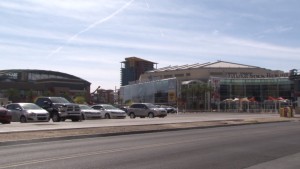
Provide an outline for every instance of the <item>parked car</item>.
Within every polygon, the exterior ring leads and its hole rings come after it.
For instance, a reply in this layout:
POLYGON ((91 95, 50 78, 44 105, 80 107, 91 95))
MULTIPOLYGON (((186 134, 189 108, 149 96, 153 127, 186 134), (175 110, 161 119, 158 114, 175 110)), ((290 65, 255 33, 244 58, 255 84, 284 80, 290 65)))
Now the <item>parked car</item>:
POLYGON ((91 106, 93 109, 99 110, 103 110, 104 112, 104 116, 106 119, 115 118, 121 118, 123 119, 127 117, 126 112, 109 104, 100 104, 91 106))
POLYGON ((5 124, 10 124, 11 122, 12 117, 10 112, 5 108, 1 106, 0 107, 0 123, 5 124))
POLYGON ((38 97, 35 103, 49 112, 53 122, 57 122, 64 121, 67 119, 71 119, 73 121, 81 121, 82 115, 81 116, 81 111, 79 105, 74 103, 69 102, 68 100, 62 97, 38 97))
POLYGON ((174 107, 167 105, 156 105, 160 108, 165 108, 167 111, 167 113, 176 113, 177 111, 178 110, 174 107))
POLYGON ((16 122, 20 122, 23 123, 31 121, 36 122, 42 121, 47 122, 50 120, 50 117, 48 112, 37 105, 33 103, 13 103, 6 105, 6 107, 11 113, 12 117, 12 121, 16 122))
POLYGON ((89 119, 100 119, 104 117, 104 111, 102 110, 98 110, 94 109, 87 105, 81 104, 79 106, 81 110, 82 115, 82 119, 84 120, 89 119))
POLYGON ((127 113, 130 117, 131 118, 140 117, 142 118, 147 117, 151 118, 158 117, 163 117, 167 116, 167 112, 165 108, 159 108, 153 104, 151 103, 134 103, 128 108, 127 113))
POLYGON ((116 105, 113 106, 116 107, 126 112, 127 113, 128 106, 116 105))

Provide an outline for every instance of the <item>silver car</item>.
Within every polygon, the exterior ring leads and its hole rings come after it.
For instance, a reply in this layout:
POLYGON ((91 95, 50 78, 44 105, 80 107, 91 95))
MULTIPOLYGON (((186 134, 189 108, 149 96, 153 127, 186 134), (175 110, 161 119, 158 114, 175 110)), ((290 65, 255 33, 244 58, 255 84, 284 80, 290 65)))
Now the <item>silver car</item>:
POLYGON ((81 110, 82 116, 82 120, 91 119, 100 119, 104 117, 104 111, 102 110, 98 110, 94 109, 87 105, 82 104, 80 105, 79 106, 81 110))
POLYGON ((115 118, 122 118, 122 119, 126 118, 127 115, 126 112, 109 104, 100 104, 91 106, 93 109, 99 110, 103 110, 104 112, 104 116, 106 119, 115 118))
POLYGON ((13 122, 19 122, 23 123, 31 121, 36 122, 48 122, 50 119, 49 113, 45 110, 37 105, 33 103, 14 103, 6 105, 6 107, 11 113, 13 122))
POLYGON ((167 116, 167 110, 164 108, 158 108, 158 107, 151 103, 133 103, 127 110, 127 112, 131 119, 132 118, 139 117, 143 118, 146 117, 152 118, 157 117, 163 117, 167 116))

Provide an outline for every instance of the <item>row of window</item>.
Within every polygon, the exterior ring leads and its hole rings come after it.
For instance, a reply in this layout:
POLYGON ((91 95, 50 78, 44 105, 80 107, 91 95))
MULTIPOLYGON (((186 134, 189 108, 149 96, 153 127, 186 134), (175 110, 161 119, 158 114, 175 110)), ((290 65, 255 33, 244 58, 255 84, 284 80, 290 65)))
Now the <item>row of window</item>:
POLYGON ((62 76, 51 74, 44 74, 32 73, 28 73, 28 80, 33 80, 33 81, 37 80, 50 79, 70 79, 62 76))

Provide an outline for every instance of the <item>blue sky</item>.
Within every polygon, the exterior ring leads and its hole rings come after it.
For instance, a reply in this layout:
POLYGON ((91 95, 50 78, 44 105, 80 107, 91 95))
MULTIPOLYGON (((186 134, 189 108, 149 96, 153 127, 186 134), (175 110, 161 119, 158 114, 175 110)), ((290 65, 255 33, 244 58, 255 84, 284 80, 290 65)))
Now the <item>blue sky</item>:
POLYGON ((262 67, 270 69, 288 71, 294 68, 300 69, 300 18, 300 0, 0 0, 0 46, 1 64, 0 69, 38 69, 58 71, 71 74, 92 82, 91 88, 95 89, 99 85, 105 89, 113 89, 120 86, 120 74, 121 62, 127 57, 135 56, 158 63, 158 68, 169 66, 210 62, 220 60, 262 67))

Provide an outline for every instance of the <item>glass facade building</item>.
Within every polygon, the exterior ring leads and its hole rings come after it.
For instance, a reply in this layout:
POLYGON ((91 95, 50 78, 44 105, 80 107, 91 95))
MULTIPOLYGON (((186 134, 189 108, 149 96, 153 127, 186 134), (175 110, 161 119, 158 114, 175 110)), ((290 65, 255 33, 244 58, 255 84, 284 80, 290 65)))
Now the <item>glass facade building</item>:
POLYGON ((225 111, 253 112, 277 112, 280 107, 284 106, 291 105, 293 100, 295 99, 293 95, 294 89, 294 82, 285 77, 279 78, 266 78, 244 79, 216 79, 212 78, 210 81, 214 89, 212 93, 211 102, 211 108, 216 110, 225 111))
POLYGON ((299 96, 299 85, 298 81, 289 79, 289 73, 278 70, 272 70, 255 66, 222 61, 218 61, 213 63, 198 63, 189 65, 173 66, 169 66, 144 72, 140 77, 139 84, 125 86, 124 95, 127 100, 131 100, 135 102, 148 101, 146 102, 156 103, 160 102, 160 98, 164 98, 163 101, 170 104, 170 100, 166 99, 170 92, 167 92, 167 85, 165 86, 166 90, 156 90, 154 86, 164 82, 164 79, 169 78, 175 78, 177 82, 177 86, 175 92, 175 98, 177 105, 189 110, 202 110, 206 111, 218 108, 220 111, 220 105, 226 103, 223 100, 232 101, 241 109, 254 107, 259 108, 274 107, 279 106, 272 102, 282 103, 287 101, 291 102, 296 100, 296 96, 299 96), (152 81, 147 83, 142 83, 145 81, 152 81), (270 107, 267 103, 271 103, 270 107))
POLYGON ((123 103, 131 101, 132 102, 140 103, 142 102, 146 102, 160 104, 175 104, 176 102, 176 98, 177 82, 175 78, 171 79, 167 79, 142 83, 124 86, 123 85, 120 89, 120 96, 123 103))
POLYGON ((283 98, 292 100, 293 86, 293 82, 291 81, 287 78, 264 78, 262 79, 222 79, 220 82, 219 92, 220 94, 220 100, 224 100, 230 98, 252 98, 254 97, 256 101, 261 102, 265 100, 268 100, 269 97, 277 98, 281 97, 283 98))
MULTIPOLYGON (((225 78, 212 78, 208 80, 208 83, 204 82, 186 85, 186 81, 180 81, 175 78, 171 79, 166 79, 131 85, 121 87, 120 92, 121 99, 124 103, 128 101, 135 102, 148 102, 158 104, 178 105, 180 108, 188 110, 199 110, 203 111, 216 110, 222 111, 226 110, 235 111, 248 111, 251 109, 257 111, 267 111, 265 110, 277 111, 281 103, 276 101, 279 97, 285 100, 293 101, 294 82, 286 78, 263 78, 247 79, 225 78), (232 102, 225 102, 225 100, 229 100, 232 102), (270 100, 270 98, 274 98, 274 100, 270 100), (176 96, 180 97, 178 100, 176 96)), ((282 101, 282 105, 286 104, 282 101)))

